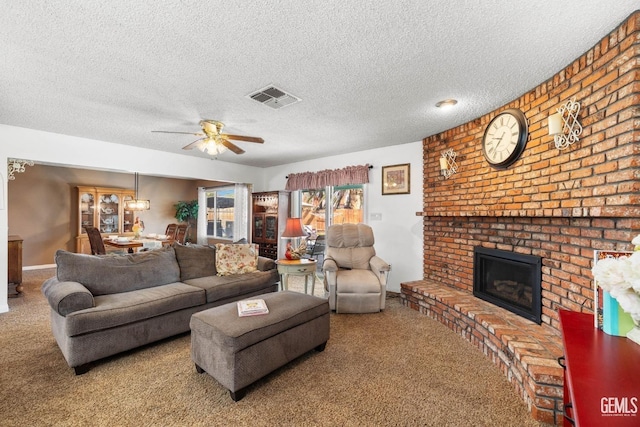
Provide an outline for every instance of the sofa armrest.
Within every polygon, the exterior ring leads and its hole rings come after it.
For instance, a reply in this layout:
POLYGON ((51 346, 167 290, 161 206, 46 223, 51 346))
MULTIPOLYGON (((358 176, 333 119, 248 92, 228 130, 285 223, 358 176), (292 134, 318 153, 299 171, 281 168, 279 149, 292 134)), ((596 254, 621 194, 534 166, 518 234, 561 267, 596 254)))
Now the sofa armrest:
POLYGON ((379 257, 374 255, 369 262, 371 269, 378 278, 383 286, 386 286, 386 284, 389 272, 391 270, 391 266, 379 257))
POLYGON ((373 256, 369 261, 371 269, 375 272, 389 272, 391 268, 391 266, 379 257, 377 256, 373 256))
POLYGON ((95 304, 93 296, 89 290, 80 283, 76 282, 66 281, 60 282, 56 277, 52 277, 44 282, 42 286, 42 291, 48 302, 51 308, 59 314, 65 316, 73 312, 94 307, 95 304))
POLYGON ((266 257, 258 256, 258 263, 257 267, 259 271, 267 271, 272 270, 277 268, 276 264, 274 260, 266 257))
POLYGON ((323 262, 323 266, 322 267, 323 271, 327 272, 328 271, 332 271, 334 272, 338 270, 338 266, 336 262, 333 258, 325 258, 323 262))

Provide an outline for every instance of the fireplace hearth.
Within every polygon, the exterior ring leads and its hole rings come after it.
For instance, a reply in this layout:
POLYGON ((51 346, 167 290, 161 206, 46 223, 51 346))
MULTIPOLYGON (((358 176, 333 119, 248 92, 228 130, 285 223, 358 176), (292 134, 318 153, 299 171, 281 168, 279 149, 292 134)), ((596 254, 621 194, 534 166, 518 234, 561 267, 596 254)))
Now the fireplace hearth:
POLYGON ((539 324, 541 323, 541 258, 537 256, 520 254, 512 252, 481 247, 474 247, 474 270, 473 292, 474 296, 501 307, 539 324))

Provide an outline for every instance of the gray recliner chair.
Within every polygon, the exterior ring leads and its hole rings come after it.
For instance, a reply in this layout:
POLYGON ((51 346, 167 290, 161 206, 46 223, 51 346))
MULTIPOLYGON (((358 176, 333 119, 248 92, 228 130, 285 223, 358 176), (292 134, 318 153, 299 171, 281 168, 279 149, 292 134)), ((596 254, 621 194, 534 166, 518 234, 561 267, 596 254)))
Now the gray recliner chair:
POLYGON ((325 289, 328 293, 330 309, 340 313, 366 313, 379 312, 385 308, 386 288, 390 265, 376 255, 374 247, 374 237, 371 227, 364 224, 339 224, 328 227, 326 234, 326 248, 323 268, 325 289))

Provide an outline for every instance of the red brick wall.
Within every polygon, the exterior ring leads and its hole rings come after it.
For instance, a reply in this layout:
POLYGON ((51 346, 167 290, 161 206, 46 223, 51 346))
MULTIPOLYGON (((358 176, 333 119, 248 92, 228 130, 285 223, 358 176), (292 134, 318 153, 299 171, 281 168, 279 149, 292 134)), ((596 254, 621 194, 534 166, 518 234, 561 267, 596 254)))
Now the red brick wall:
POLYGON ((547 81, 505 106, 470 122, 423 140, 424 184, 423 211, 417 214, 424 216, 424 278, 472 292, 473 247, 479 245, 541 256, 543 260, 543 322, 558 329, 557 310, 561 307, 577 311, 592 312, 593 294, 590 270, 594 249, 631 249, 630 240, 640 232, 640 12, 636 12, 595 46, 547 81), (482 155, 481 142, 485 127, 497 113, 508 108, 520 108, 528 119, 530 137, 523 155, 508 170, 497 170, 490 167, 482 155), (557 150, 547 130, 547 117, 572 97, 581 104, 579 120, 584 129, 579 142, 563 151, 557 150), (446 181, 439 175, 439 158, 442 151, 451 148, 458 153, 459 172, 446 181))

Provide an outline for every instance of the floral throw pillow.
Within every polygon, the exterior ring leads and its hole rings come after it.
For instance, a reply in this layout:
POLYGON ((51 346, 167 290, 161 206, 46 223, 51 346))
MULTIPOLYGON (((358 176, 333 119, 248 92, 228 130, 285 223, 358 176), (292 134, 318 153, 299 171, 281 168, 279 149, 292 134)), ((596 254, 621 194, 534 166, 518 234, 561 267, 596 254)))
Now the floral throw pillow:
POLYGON ((240 274, 252 272, 257 270, 258 252, 258 245, 254 244, 216 244, 216 268, 218 276, 222 276, 236 274, 240 274))

